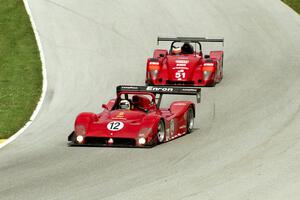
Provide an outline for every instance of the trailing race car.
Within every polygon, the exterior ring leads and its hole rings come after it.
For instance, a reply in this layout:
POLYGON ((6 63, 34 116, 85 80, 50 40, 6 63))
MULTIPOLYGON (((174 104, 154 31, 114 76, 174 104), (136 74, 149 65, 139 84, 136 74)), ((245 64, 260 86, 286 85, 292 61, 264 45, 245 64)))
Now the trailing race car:
POLYGON ((153 58, 149 58, 147 61, 146 78, 146 85, 173 85, 196 86, 213 86, 221 81, 223 77, 223 66, 224 52, 219 50, 217 51, 210 51, 209 55, 203 56, 201 42, 222 42, 224 45, 224 39, 212 39, 188 37, 165 38, 157 37, 158 45, 160 41, 168 41, 172 42, 169 51, 164 49, 157 49, 154 51, 153 58), (194 44, 195 48, 190 44, 194 44), (182 44, 182 47, 177 46, 182 44))
POLYGON ((176 101, 171 104, 169 108, 165 109, 160 107, 163 94, 186 95, 196 95, 197 99, 197 103, 200 103, 201 89, 199 88, 146 86, 117 86, 117 97, 102 105, 104 109, 102 113, 98 114, 85 112, 78 115, 75 121, 75 127, 73 132, 69 135, 68 140, 70 145, 112 146, 146 147, 151 146, 171 140, 175 138, 191 132, 194 126, 195 106, 191 101, 176 101))

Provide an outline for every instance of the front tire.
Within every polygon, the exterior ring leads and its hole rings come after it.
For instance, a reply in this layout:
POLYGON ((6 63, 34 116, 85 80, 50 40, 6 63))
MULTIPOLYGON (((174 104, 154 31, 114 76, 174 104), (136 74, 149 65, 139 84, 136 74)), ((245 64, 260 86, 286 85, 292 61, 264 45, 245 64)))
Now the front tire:
POLYGON ((165 140, 165 134, 166 136, 165 131, 165 126, 163 120, 160 120, 159 125, 158 123, 157 134, 157 142, 159 143, 163 143, 165 140))
POLYGON ((194 112, 193 108, 190 107, 187 112, 187 133, 191 133, 193 129, 194 125, 194 112))

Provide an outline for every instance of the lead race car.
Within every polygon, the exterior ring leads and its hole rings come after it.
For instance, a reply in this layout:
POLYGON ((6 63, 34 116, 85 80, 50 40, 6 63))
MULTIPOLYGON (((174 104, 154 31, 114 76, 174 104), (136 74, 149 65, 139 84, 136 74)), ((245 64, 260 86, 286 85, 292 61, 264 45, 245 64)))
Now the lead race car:
POLYGON ((197 98, 197 103, 200 103, 201 93, 201 88, 148 86, 117 86, 117 97, 102 105, 104 109, 100 114, 85 112, 79 114, 75 121, 74 131, 67 137, 70 145, 112 146, 147 147, 168 141, 191 132, 194 126, 195 106, 191 101, 176 101, 172 103, 169 108, 160 108, 162 96, 166 94, 175 95, 195 95, 197 98))
POLYGON ((148 58, 146 72, 146 85, 173 85, 196 86, 214 86, 222 80, 223 76, 223 66, 224 52, 220 50, 210 51, 208 55, 203 55, 201 43, 212 42, 222 42, 224 46, 224 39, 211 39, 195 37, 186 37, 166 38, 158 37, 157 42, 164 41, 171 41, 170 50, 160 49, 155 50, 152 58, 148 58), (182 44, 182 47, 177 46, 182 44), (195 48, 191 45, 194 44, 195 48))

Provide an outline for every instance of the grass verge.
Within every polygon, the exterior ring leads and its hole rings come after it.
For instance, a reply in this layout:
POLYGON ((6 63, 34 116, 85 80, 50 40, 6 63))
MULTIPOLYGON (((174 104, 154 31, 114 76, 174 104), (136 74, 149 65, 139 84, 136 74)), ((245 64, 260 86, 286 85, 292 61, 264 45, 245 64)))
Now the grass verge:
POLYGON ((41 94, 42 88, 42 71, 40 57, 37 45, 28 15, 27 14, 22 0, 1 0, 0 3, 0 139, 4 139, 7 138, 19 130, 28 121, 36 106, 41 94))
POLYGON ((288 5, 293 9, 299 14, 300 14, 300 0, 281 0, 288 5))

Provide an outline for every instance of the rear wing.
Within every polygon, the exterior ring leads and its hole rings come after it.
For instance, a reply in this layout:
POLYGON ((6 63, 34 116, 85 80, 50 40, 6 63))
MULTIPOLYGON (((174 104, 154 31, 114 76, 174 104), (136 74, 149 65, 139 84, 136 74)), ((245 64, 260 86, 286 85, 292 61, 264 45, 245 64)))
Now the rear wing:
POLYGON ((176 87, 168 86, 133 86, 119 85, 121 86, 117 86, 117 93, 124 92, 144 92, 153 93, 154 95, 159 94, 160 94, 160 98, 161 100, 161 95, 165 94, 178 95, 192 95, 196 96, 197 102, 198 103, 202 102, 201 101, 201 88, 197 87, 180 87, 174 86, 176 87))
POLYGON ((203 37, 158 37, 157 39, 157 43, 158 45, 160 41, 164 41, 179 42, 192 42, 190 43, 199 42, 218 42, 222 43, 223 47, 224 45, 224 38, 214 39, 210 39, 203 37))

